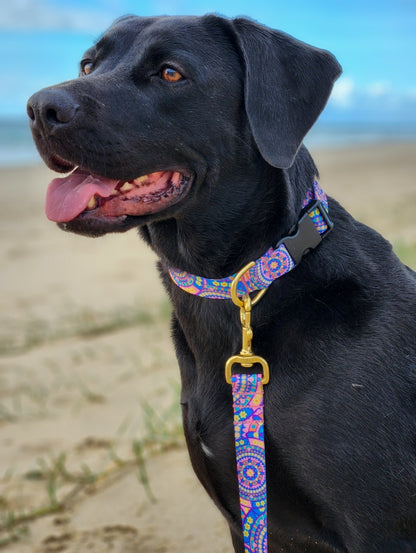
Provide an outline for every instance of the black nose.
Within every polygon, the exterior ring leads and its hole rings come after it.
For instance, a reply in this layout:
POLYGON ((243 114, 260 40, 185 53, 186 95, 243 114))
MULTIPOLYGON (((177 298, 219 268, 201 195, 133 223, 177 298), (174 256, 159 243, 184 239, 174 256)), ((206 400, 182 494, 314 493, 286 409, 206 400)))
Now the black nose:
POLYGON ((74 119, 79 107, 79 106, 66 90, 50 88, 44 89, 34 94, 29 100, 27 106, 27 112, 30 119, 30 124, 33 130, 42 130, 50 131, 57 127, 68 124, 74 119))

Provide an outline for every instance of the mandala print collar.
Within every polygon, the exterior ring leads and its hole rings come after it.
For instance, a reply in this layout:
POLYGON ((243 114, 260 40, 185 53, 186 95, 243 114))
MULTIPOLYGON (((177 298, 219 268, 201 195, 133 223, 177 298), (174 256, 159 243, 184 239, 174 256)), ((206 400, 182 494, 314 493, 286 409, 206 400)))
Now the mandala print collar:
MULTIPOLYGON (((328 204, 327 197, 317 181, 315 181, 312 190, 308 191, 302 204, 303 214, 299 220, 296 232, 282 239, 275 248, 271 247, 262 257, 258 259, 240 280, 238 286, 238 293, 242 295, 258 290, 267 289, 273 281, 288 273, 298 264, 305 253, 316 247, 329 232, 333 225, 328 216, 328 204)), ((211 299, 231 299, 231 287, 235 274, 225 278, 213 279, 206 278, 191 274, 176 268, 169 268, 169 274, 174 283, 183 290, 194 295, 211 299)))
POLYGON ((269 365, 263 358, 254 355, 251 349, 253 334, 251 326, 251 309, 257 302, 271 283, 294 268, 308 251, 315 248, 334 226, 328 216, 328 204, 326 196, 316 180, 312 189, 303 201, 303 213, 300 218, 295 232, 282 239, 275 249, 271 248, 258 260, 248 265, 235 275, 221 279, 207 279, 173 269, 169 270, 172 279, 182 289, 192 294, 211 299, 231 299, 240 309, 240 318, 242 326, 242 348, 240 354, 233 356, 227 361, 225 371, 226 380, 232 387, 234 419, 234 432, 241 520, 245 553, 268 553, 266 468, 264 426, 264 390, 263 385, 269 382, 269 365), (252 301, 249 293, 261 290, 252 301), (240 364, 240 371, 232 371, 235 364, 240 364), (262 374, 255 370, 253 366, 261 366, 262 374))

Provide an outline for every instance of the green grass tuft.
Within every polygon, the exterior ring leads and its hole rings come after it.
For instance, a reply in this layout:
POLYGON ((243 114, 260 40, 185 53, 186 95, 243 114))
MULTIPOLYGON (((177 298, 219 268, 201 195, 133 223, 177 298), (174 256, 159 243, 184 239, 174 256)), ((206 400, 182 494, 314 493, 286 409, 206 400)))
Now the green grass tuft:
POLYGON ((144 401, 142 405, 142 415, 144 422, 144 434, 132 440, 130 457, 120 457, 117 453, 117 440, 121 439, 121 434, 127 432, 129 426, 127 421, 122 421, 115 440, 106 444, 101 470, 93 470, 81 460, 78 470, 68 469, 67 452, 61 452, 50 458, 37 458, 35 467, 24 475, 23 482, 19 489, 21 493, 25 481, 37 483, 43 486, 45 499, 41 505, 27 507, 24 511, 13 509, 13 497, 0 496, 0 548, 5 548, 12 543, 27 537, 30 530, 30 523, 43 517, 58 513, 65 513, 84 493, 93 494, 102 486, 118 479, 128 471, 137 470, 138 480, 143 487, 148 498, 153 503, 156 499, 152 491, 146 463, 149 457, 177 447, 183 447, 183 435, 179 402, 179 394, 177 384, 171 384, 172 395, 171 402, 165 410, 159 412, 144 401))

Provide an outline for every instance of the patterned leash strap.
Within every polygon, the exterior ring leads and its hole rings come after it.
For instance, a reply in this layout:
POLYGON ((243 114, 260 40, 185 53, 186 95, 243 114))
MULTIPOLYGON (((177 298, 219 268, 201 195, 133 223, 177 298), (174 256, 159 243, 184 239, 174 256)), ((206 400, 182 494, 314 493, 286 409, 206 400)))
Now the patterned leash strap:
POLYGON ((240 353, 229 358, 225 366, 225 379, 232 387, 234 418, 234 431, 241 518, 245 553, 267 553, 267 511, 266 470, 264 428, 264 411, 263 388, 269 381, 269 367, 267 361, 253 353, 251 345, 253 334, 251 323, 251 315, 252 307, 257 304, 264 295, 264 291, 260 291, 252 300, 248 294, 240 298, 238 294, 238 283, 251 263, 237 274, 231 285, 231 297, 234 304, 240 308, 240 319, 242 330, 242 347, 240 353))
POLYGON ((267 508, 264 430, 263 389, 262 374, 236 374, 231 376, 234 412, 234 428, 241 515, 245 553, 267 553, 267 508))

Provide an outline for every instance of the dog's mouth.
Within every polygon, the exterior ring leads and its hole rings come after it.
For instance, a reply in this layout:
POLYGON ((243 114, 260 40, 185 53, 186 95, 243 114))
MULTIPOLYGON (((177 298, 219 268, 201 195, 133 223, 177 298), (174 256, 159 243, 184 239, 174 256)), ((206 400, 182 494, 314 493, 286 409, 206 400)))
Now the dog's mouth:
POLYGON ((185 196, 189 189, 192 178, 190 174, 184 171, 176 170, 163 170, 139 176, 131 180, 117 180, 95 175, 78 167, 65 177, 53 179, 48 188, 46 199, 46 214, 49 219, 58 223, 65 223, 73 221, 79 217, 84 218, 114 219, 123 220, 129 216, 139 217, 159 212, 175 204, 185 196))

